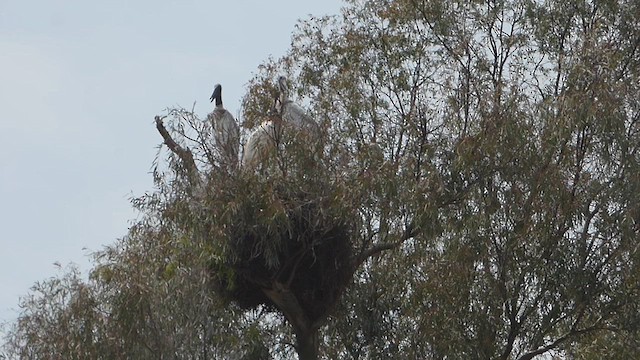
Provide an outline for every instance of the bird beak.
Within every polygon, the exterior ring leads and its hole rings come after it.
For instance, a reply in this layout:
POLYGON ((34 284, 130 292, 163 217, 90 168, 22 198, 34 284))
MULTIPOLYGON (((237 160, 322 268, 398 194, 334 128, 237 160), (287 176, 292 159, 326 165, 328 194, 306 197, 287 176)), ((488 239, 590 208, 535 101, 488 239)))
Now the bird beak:
POLYGON ((210 98, 211 102, 215 102, 214 101, 220 94, 221 90, 221 86, 218 84, 217 83, 214 87, 214 90, 210 98))

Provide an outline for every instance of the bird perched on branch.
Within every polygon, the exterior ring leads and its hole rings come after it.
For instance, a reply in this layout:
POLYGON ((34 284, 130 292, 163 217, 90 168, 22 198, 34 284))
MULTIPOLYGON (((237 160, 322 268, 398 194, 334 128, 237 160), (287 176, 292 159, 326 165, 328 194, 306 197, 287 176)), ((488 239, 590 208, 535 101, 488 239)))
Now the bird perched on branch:
POLYGON ((274 107, 269 114, 268 120, 262 122, 258 127, 253 130, 244 146, 244 150, 242 160, 242 167, 248 169, 255 169, 259 164, 264 162, 272 152, 278 148, 282 134, 282 119, 275 111, 275 104, 279 100, 275 99, 274 107))
POLYGON ((287 79, 283 76, 278 77, 278 93, 279 91, 277 106, 276 108, 282 119, 283 124, 287 125, 291 125, 299 130, 304 132, 314 140, 318 139, 320 135, 320 127, 307 113, 302 107, 295 103, 290 98, 290 92, 287 83, 287 79))
POLYGON ((222 100, 222 86, 217 83, 211 96, 211 102, 215 102, 215 107, 213 112, 208 115, 212 123, 214 132, 214 139, 219 151, 221 155, 221 160, 224 165, 231 166, 236 166, 238 162, 239 141, 240 137, 239 132, 239 127, 234 117, 224 108, 222 100))

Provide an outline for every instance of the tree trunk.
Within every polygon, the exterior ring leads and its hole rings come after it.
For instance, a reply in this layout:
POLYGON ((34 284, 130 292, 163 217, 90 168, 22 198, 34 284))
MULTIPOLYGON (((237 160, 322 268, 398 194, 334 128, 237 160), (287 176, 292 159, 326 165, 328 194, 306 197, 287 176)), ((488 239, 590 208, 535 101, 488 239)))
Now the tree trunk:
POLYGON ((318 338, 318 330, 302 331, 296 330, 296 351, 297 351, 299 360, 317 360, 318 358, 319 345, 318 338))
POLYGON ((294 294, 285 286, 278 282, 273 282, 271 288, 263 288, 263 291, 267 297, 273 301, 287 319, 293 328, 296 338, 296 343, 295 347, 298 354, 299 360, 317 360, 319 350, 318 329, 306 315, 294 294))

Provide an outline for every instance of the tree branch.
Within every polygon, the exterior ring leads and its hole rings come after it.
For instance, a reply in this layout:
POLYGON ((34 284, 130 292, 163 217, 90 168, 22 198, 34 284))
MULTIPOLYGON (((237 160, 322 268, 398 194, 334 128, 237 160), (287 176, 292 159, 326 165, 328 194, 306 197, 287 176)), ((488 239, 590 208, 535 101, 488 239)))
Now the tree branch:
POLYGON ((411 238, 416 236, 417 232, 410 223, 397 241, 388 243, 379 243, 374 245, 361 253, 357 258, 354 264, 354 271, 367 259, 384 251, 394 249, 398 247, 411 238))
POLYGON ((573 338, 596 331, 605 330, 614 330, 604 326, 600 325, 602 318, 598 319, 592 326, 581 329, 577 329, 578 324, 582 318, 584 311, 580 311, 577 318, 574 322, 570 330, 566 333, 547 345, 531 351, 525 354, 518 358, 518 360, 530 360, 537 356, 549 351, 555 348, 562 343, 573 338))
POLYGON ((164 144, 175 154, 180 158, 184 166, 187 171, 187 175, 192 183, 196 183, 198 180, 198 175, 197 177, 198 170, 194 160, 193 155, 189 149, 182 148, 179 144, 175 142, 164 126, 163 121, 164 117, 155 116, 156 127, 159 132, 164 140, 164 144))
POLYGON ((309 329, 311 322, 295 296, 287 287, 277 281, 273 281, 270 288, 264 288, 262 289, 265 295, 281 310, 296 332, 300 331, 305 332, 311 330, 309 329))
POLYGON ((596 328, 586 328, 588 329, 577 330, 573 330, 556 339, 556 340, 551 343, 547 345, 527 353, 521 356, 518 360, 530 360, 537 356, 545 353, 557 347, 557 346, 573 337, 574 337, 594 331, 600 330, 596 328))

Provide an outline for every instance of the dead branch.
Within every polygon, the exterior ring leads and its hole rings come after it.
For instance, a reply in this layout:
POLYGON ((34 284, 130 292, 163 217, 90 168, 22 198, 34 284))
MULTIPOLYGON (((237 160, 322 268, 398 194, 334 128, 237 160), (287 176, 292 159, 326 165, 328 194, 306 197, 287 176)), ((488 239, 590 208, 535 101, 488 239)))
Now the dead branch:
POLYGON ((156 127, 159 132, 164 140, 164 144, 175 154, 180 158, 186 170, 190 180, 192 183, 196 183, 198 180, 198 169, 196 165, 194 160, 193 155, 190 150, 182 147, 177 143, 173 139, 164 126, 163 121, 164 117, 155 116, 156 127))

